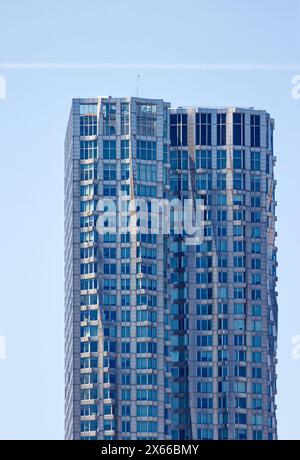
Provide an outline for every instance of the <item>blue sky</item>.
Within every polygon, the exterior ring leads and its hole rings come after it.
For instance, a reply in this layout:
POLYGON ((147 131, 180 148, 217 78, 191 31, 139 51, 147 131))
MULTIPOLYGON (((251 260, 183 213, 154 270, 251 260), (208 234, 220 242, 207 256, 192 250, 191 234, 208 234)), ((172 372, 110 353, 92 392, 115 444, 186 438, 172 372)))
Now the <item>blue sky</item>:
POLYGON ((2 2, 0 9, 0 74, 6 79, 6 100, 0 100, 1 207, 2 215, 0 230, 1 251, 0 278, 1 282, 0 335, 6 338, 7 360, 0 360, 0 438, 43 439, 63 438, 63 409, 64 393, 63 360, 64 353, 63 330, 64 315, 63 296, 63 146, 65 130, 72 97, 85 97, 111 94, 115 96, 136 95, 137 75, 141 75, 140 96, 168 99, 173 105, 233 105, 266 108, 276 120, 275 151, 278 159, 276 171, 277 178, 279 269, 279 300, 278 405, 279 437, 286 439, 300 439, 299 411, 300 360, 292 359, 292 337, 300 334, 300 303, 297 289, 300 257, 298 196, 300 161, 299 117, 300 101, 291 97, 293 75, 300 74, 300 9, 298 1, 264 0, 213 0, 209 2, 200 0, 154 0, 143 2, 134 0, 44 1, 29 0, 25 2, 14 0, 2 2), (132 69, 85 70, 4 68, 3 63, 26 63, 32 62, 138 64, 132 69), (299 64, 296 70, 183 70, 179 65, 185 63, 286 65, 299 64), (167 70, 156 68, 145 70, 141 64, 169 64, 179 64, 177 69, 167 70))

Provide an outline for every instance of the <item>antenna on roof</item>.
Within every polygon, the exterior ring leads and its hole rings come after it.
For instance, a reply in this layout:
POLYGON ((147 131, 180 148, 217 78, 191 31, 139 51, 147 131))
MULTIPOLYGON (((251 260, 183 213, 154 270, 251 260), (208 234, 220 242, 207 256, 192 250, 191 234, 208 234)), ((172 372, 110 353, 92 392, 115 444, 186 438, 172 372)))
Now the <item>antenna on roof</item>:
POLYGON ((140 74, 138 74, 137 77, 137 97, 139 97, 140 85, 140 74))

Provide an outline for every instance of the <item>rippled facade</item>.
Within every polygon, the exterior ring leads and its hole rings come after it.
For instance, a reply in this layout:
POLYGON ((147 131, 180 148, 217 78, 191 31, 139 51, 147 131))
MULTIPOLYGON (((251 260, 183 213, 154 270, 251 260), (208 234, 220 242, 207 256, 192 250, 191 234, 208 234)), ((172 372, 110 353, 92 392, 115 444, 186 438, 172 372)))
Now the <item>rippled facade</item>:
POLYGON ((276 379, 277 308, 276 293, 275 194, 273 140, 274 122, 265 111, 237 108, 171 108, 169 103, 155 99, 102 97, 93 99, 73 99, 65 144, 65 395, 66 439, 277 439, 275 408, 276 379), (120 230, 120 223, 128 208, 117 200, 121 195, 125 201, 143 199, 151 212, 152 200, 200 200, 204 207, 202 239, 194 244, 188 243, 185 233, 142 232, 139 219, 134 220, 134 232, 120 230), (98 232, 99 201, 111 200, 116 202, 117 223, 115 231, 98 232))

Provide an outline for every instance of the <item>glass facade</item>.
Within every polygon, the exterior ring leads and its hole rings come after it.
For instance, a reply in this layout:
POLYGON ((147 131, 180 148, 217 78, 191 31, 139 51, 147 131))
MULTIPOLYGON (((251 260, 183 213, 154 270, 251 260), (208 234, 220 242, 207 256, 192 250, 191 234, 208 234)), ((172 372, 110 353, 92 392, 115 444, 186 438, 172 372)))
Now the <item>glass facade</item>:
POLYGON ((277 326, 274 168, 273 139, 274 122, 266 112, 249 109, 208 109, 182 108, 174 110, 164 101, 136 98, 101 98, 97 99, 74 99, 65 141, 65 342, 66 364, 65 425, 66 439, 277 439, 275 407, 277 326), (107 198, 116 199, 121 196, 123 203, 117 202, 117 221, 121 222, 130 200, 144 198, 150 213, 153 199, 201 200, 204 207, 203 240, 198 244, 188 245, 184 232, 165 234, 151 232, 152 221, 141 217, 134 219, 134 232, 110 231, 99 233, 96 227, 100 213, 97 201, 107 198), (143 231, 143 222, 149 231, 143 231))

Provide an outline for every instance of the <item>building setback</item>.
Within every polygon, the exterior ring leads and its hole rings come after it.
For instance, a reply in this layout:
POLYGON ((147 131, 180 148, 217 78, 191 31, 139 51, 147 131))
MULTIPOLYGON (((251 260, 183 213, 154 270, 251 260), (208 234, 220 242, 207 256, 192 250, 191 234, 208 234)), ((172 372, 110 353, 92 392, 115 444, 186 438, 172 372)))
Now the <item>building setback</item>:
POLYGON ((192 439, 277 439, 275 394, 276 389, 277 302, 276 298, 275 193, 273 141, 274 122, 267 112, 250 108, 171 108, 169 103, 155 99, 102 97, 93 99, 73 99, 65 144, 65 439, 192 439), (97 219, 107 208, 100 209, 99 200, 115 200, 117 217, 126 215, 124 205, 116 199, 121 195, 126 199, 147 199, 149 212, 153 207, 150 200, 200 200, 204 207, 202 240, 190 245, 184 232, 167 234, 139 231, 140 219, 133 219, 135 232, 122 232, 118 218, 115 231, 98 232, 97 219))

